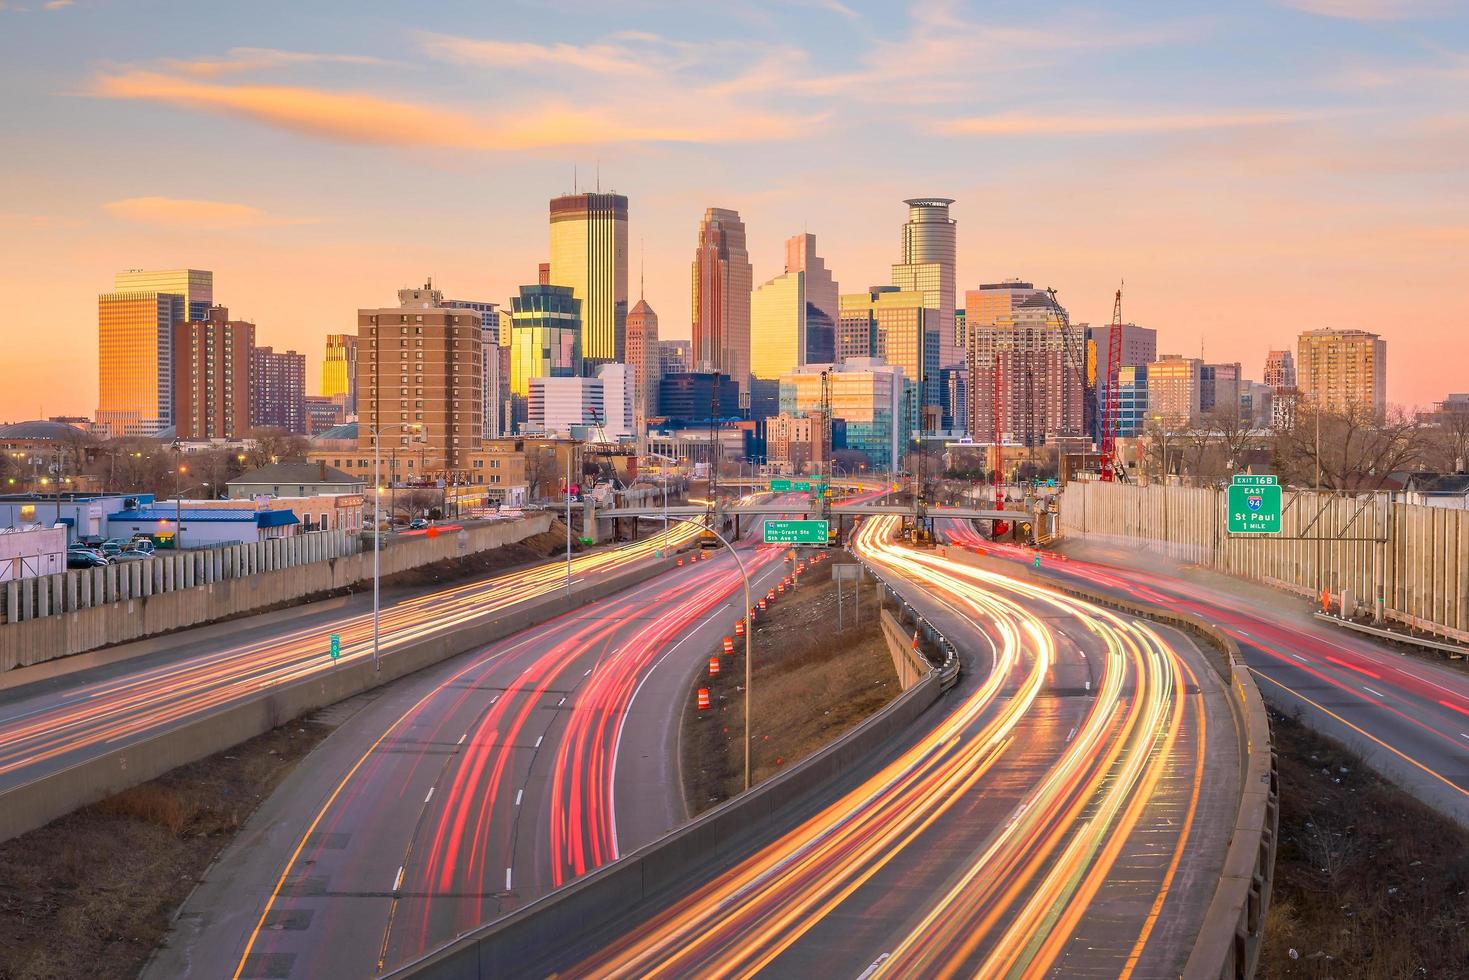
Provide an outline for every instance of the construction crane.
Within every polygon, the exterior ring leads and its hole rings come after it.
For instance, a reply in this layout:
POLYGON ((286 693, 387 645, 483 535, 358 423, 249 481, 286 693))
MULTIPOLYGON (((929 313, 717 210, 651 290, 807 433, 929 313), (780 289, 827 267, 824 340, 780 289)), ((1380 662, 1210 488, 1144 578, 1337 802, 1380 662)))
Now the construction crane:
POLYGON ((1122 315, 1121 310, 1122 290, 1120 285, 1115 294, 1112 321, 1109 333, 1106 366, 1106 398, 1104 404, 1100 451, 1100 478, 1102 482, 1126 481, 1125 468, 1117 466, 1116 440, 1119 403, 1118 381, 1122 351, 1122 315))
POLYGON ((1069 318, 1069 314, 1061 305, 1057 299, 1057 291, 1049 286, 1046 291, 1061 322, 1061 332, 1066 359, 1075 373, 1077 387, 1083 394, 1084 400, 1086 388, 1086 359, 1078 338, 1072 329, 1069 318))

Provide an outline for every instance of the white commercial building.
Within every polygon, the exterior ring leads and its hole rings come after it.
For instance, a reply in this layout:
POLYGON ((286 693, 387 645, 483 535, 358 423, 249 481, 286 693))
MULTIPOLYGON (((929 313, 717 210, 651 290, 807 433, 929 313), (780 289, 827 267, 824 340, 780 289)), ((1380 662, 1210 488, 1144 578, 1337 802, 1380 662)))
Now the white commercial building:
POLYGON ((605 416, 603 384, 599 378, 571 377, 531 377, 527 408, 527 432, 566 433, 574 426, 593 426, 605 416))
POLYGON ((62 525, 49 526, 39 524, 31 526, 0 528, 0 583, 67 571, 66 556, 68 529, 62 525))
POLYGON ((634 397, 636 383, 632 368, 628 364, 610 363, 599 366, 596 379, 603 387, 602 404, 602 424, 608 441, 614 441, 620 438, 632 436, 635 432, 634 397))

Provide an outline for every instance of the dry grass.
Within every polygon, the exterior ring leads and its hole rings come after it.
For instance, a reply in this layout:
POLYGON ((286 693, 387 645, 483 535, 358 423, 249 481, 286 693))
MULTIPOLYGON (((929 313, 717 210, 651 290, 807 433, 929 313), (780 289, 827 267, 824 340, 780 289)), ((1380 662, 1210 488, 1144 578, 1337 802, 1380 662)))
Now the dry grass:
MULTIPOLYGON (((756 783, 805 758, 871 715, 899 694, 898 680, 878 625, 876 594, 870 582, 864 588, 863 620, 860 629, 852 626, 851 585, 845 584, 845 629, 837 630, 836 596, 827 562, 808 572, 794 595, 784 595, 758 625, 754 637, 754 737, 751 754, 752 778, 756 783)), ((739 792, 743 783, 743 647, 737 643, 734 657, 725 657, 721 676, 700 685, 710 687, 715 706, 703 713, 691 702, 683 723, 682 763, 686 798, 692 815, 703 811, 739 792)))
POLYGON ((197 880, 253 810, 329 730, 326 726, 298 721, 217 755, 178 769, 0 845, 0 980, 69 980, 73 978, 134 977, 166 932, 173 912, 187 896, 197 880))
POLYGON ((1260 974, 1267 977, 1350 978, 1466 977, 1469 967, 1469 833, 1369 771, 1358 756, 1333 741, 1318 736, 1291 718, 1273 715, 1272 728, 1279 756, 1281 783, 1280 840, 1260 974))

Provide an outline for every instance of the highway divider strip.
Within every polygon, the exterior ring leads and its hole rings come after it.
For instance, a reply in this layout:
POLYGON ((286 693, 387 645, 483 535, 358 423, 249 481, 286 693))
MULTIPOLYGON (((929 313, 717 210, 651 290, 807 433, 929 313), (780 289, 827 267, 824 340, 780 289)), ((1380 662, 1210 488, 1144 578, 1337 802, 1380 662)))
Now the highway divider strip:
POLYGON ((1103 593, 1006 561, 947 546, 940 551, 946 558, 1043 585, 1082 600, 1185 630, 1206 640, 1224 654, 1222 673, 1233 696, 1228 699, 1236 719, 1241 755, 1241 795, 1219 881, 1182 975, 1187 980, 1247 980, 1255 975, 1262 944, 1265 918, 1271 895, 1278 834, 1279 788, 1277 765, 1264 701, 1234 639, 1204 619, 1151 604, 1103 593))
POLYGON ((670 556, 574 589, 569 597, 561 592, 507 611, 487 621, 468 624, 382 652, 380 672, 375 672, 370 657, 340 663, 301 680, 264 690, 258 697, 227 705, 166 730, 0 792, 0 842, 44 825, 78 808, 260 735, 296 718, 459 655, 473 651, 655 577, 676 564, 670 556))

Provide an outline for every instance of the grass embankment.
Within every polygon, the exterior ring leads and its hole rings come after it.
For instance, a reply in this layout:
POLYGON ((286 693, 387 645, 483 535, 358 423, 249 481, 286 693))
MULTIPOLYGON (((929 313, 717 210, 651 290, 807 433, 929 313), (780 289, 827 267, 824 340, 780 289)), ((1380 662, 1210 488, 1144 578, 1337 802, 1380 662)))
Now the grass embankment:
POLYGON ((1288 717, 1272 712, 1272 731, 1279 758, 1281 786, 1280 837, 1260 975, 1265 977, 1350 978, 1469 977, 1469 832, 1371 772, 1357 755, 1288 717))
MULTIPOLYGON (((863 585, 862 622, 856 627, 851 583, 843 583, 843 629, 837 629, 837 599, 829 560, 808 568, 795 591, 779 596, 773 608, 757 621, 754 636, 752 782, 756 783, 805 758, 874 713, 900 693, 897 677, 878 623, 878 592, 870 580, 863 585)), ((682 768, 688 811, 694 816, 739 792, 743 784, 743 641, 737 637, 735 656, 721 657, 721 675, 699 681, 710 689, 714 706, 700 713, 692 697, 683 719, 682 768)))
POLYGON ((172 916, 208 867, 258 805, 331 728, 320 723, 293 722, 209 758, 179 768, 0 845, 0 980, 61 980, 65 978, 134 977, 166 933, 172 916))

